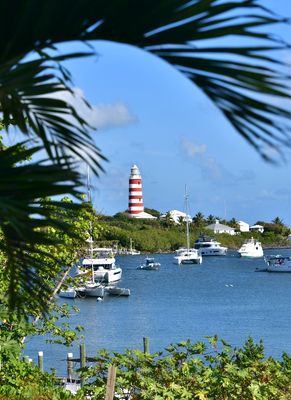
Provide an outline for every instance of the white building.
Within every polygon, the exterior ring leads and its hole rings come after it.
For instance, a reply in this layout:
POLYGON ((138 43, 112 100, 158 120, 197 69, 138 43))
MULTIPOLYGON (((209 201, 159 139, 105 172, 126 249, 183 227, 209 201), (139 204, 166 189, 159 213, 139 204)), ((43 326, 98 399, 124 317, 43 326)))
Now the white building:
POLYGON ((254 225, 250 226, 250 231, 254 231, 262 233, 264 232, 264 227, 261 225, 254 225))
POLYGON ((174 223, 179 224, 182 217, 183 222, 184 220, 185 222, 187 217, 188 219, 189 220, 187 221, 192 222, 192 219, 190 215, 186 216, 188 215, 184 212, 183 212, 176 210, 172 210, 167 213, 162 215, 161 218, 165 218, 168 214, 169 215, 171 219, 172 219, 174 223))
POLYGON ((243 221, 238 221, 237 223, 239 227, 240 232, 249 232, 250 228, 249 224, 243 221))
POLYGON ((206 229, 211 230, 215 233, 219 233, 218 234, 222 233, 226 233, 231 235, 235 235, 235 229, 233 228, 219 223, 219 220, 216 220, 216 222, 205 227, 206 229))

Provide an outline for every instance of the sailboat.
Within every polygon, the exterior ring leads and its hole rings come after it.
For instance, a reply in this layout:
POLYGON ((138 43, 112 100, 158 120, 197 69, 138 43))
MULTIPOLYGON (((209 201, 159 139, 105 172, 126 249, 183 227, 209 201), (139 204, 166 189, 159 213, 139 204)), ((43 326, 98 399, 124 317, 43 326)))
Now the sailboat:
POLYGON ((190 248, 190 244, 189 223, 189 213, 188 209, 189 209, 188 201, 189 201, 187 192, 187 188, 185 186, 185 196, 186 228, 186 247, 180 248, 176 251, 176 256, 174 257, 175 261, 178 265, 183 264, 201 264, 202 262, 202 257, 200 251, 194 248, 190 248))
POLYGON ((130 247, 129 252, 128 250, 126 254, 129 255, 140 255, 140 251, 137 251, 137 250, 133 248, 133 241, 131 237, 130 240, 130 247))
POLYGON ((104 285, 103 285, 99 282, 95 282, 94 264, 93 253, 93 247, 92 245, 93 241, 91 237, 88 240, 90 244, 91 256, 91 280, 85 282, 83 286, 76 288, 77 295, 78 295, 82 297, 99 297, 103 298, 104 296, 104 285))
MULTIPOLYGON (((115 260, 113 248, 110 247, 106 248, 102 247, 98 248, 93 248, 93 241, 91 235, 87 241, 89 244, 88 252, 85 256, 81 261, 81 265, 77 266, 77 275, 81 275, 88 274, 91 270, 94 279, 94 283, 99 282, 111 283, 116 282, 120 280, 122 276, 122 269, 115 264, 115 260)), ((88 201, 91 202, 90 180, 89 177, 89 167, 87 171, 88 201)), ((92 232, 92 225, 90 229, 92 232)))

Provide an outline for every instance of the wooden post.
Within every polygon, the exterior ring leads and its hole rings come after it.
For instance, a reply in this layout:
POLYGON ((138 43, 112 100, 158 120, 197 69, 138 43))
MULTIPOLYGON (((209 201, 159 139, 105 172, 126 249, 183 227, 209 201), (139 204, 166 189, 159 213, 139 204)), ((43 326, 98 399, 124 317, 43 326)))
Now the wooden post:
POLYGON ((40 351, 38 353, 38 367, 41 372, 44 372, 43 359, 43 353, 44 352, 40 351))
POLYGON ((147 337, 143 337, 144 353, 150 353, 149 348, 149 338, 147 337))
POLYGON ((73 371, 73 363, 72 359, 73 357, 73 353, 67 353, 67 377, 68 381, 72 381, 73 371))
POLYGON ((105 400, 112 400, 114 399, 115 389, 116 371, 116 367, 112 365, 110 365, 108 371, 107 383, 106 387, 106 391, 105 400))
MULTIPOLYGON (((80 368, 85 368, 86 366, 86 351, 85 344, 81 344, 80 347, 80 368)), ((80 381, 81 387, 83 387, 85 382, 81 374, 81 383, 80 381)))

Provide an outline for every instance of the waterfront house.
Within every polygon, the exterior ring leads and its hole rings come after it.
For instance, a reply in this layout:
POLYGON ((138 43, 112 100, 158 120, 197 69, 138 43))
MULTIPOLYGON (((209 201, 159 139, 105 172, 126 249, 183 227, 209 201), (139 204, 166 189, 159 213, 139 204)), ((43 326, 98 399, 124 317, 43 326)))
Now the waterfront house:
POLYGON ((247 223, 243 221, 238 221, 237 223, 239 227, 240 232, 249 232, 250 228, 250 225, 247 223))
POLYGON ((250 231, 253 231, 263 233, 264 231, 264 227, 261 225, 255 224, 257 225, 254 225, 250 226, 250 231))
POLYGON ((219 233, 218 234, 222 233, 226 233, 231 235, 235 235, 236 234, 235 229, 229 226, 219 223, 219 220, 216 220, 214 224, 211 224, 205 227, 206 229, 211 230, 215 233, 219 233))

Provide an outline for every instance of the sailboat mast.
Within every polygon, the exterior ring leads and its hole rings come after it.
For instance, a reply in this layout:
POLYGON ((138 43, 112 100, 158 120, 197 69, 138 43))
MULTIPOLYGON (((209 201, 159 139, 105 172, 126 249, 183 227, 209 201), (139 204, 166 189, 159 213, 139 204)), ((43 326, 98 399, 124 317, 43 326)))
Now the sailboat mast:
POLYGON ((90 169, 88 163, 87 165, 87 199, 90 204, 91 202, 91 192, 90 177, 90 169))
MULTIPOLYGON (((92 228, 92 221, 90 221, 90 227, 89 248, 89 252, 91 260, 91 270, 92 280, 93 284, 95 282, 94 275, 93 256, 93 247, 92 228)), ((87 165, 87 200, 90 204, 91 202, 91 195, 90 176, 90 169, 88 163, 87 165)))
POLYGON ((189 251, 190 245, 189 228, 188 210, 188 200, 187 187, 185 184, 185 203, 186 221, 186 239, 187 251, 189 251))

